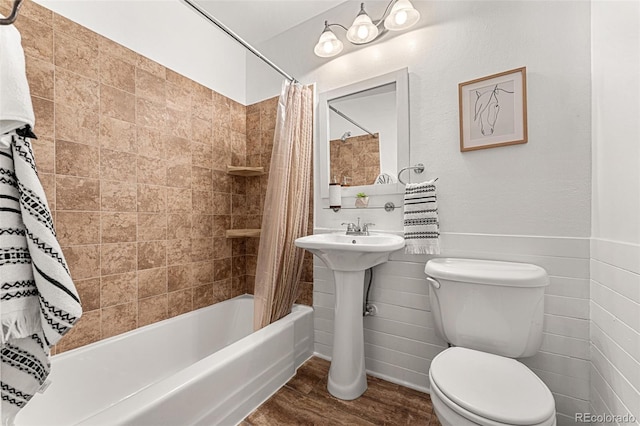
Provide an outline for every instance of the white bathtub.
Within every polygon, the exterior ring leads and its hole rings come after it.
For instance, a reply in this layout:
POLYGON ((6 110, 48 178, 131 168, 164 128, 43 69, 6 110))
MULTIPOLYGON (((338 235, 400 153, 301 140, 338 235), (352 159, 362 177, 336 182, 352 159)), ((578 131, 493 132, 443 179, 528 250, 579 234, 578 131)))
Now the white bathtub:
POLYGON ((38 394, 16 417, 17 426, 92 425, 231 425, 239 422, 290 379, 298 368, 313 352, 313 330, 312 307, 296 305, 290 315, 252 334, 253 297, 244 295, 220 303, 52 357, 51 386, 42 394, 38 394))

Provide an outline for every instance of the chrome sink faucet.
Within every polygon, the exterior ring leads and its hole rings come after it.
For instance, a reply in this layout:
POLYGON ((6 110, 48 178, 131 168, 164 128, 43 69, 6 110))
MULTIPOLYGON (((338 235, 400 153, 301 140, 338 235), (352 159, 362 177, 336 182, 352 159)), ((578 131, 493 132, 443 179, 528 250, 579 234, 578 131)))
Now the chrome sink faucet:
POLYGON ((369 236, 369 227, 376 225, 372 223, 366 223, 361 226, 360 223, 360 217, 357 218, 357 223, 342 223, 343 227, 345 224, 347 227, 346 231, 346 235, 360 235, 369 236))

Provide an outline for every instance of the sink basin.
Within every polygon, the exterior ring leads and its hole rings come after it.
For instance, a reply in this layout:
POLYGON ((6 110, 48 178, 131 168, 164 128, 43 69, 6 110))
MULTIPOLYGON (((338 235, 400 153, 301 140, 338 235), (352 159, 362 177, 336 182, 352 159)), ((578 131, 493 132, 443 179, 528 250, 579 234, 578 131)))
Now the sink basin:
POLYGON ((333 270, 335 286, 334 328, 332 357, 327 386, 329 393, 338 398, 348 400, 356 399, 365 392, 367 388, 364 354, 363 309, 364 276, 365 270, 387 261, 390 253, 405 246, 404 238, 393 234, 375 233, 365 236, 347 235, 342 233, 317 234, 295 239, 296 246, 306 249, 321 258, 328 267, 333 270))
POLYGON ((295 239, 296 246, 306 249, 321 258, 330 269, 344 271, 363 271, 386 261, 390 253, 405 246, 405 241, 403 237, 394 234, 376 233, 361 236, 347 235, 343 232, 311 235, 295 239))

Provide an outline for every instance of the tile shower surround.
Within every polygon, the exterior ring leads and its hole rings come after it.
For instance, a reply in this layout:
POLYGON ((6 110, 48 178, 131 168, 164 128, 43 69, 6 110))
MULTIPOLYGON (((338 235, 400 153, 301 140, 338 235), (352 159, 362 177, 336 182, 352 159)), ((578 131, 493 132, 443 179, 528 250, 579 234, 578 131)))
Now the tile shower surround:
POLYGON ((381 171, 380 163, 379 138, 368 135, 355 136, 347 138, 344 142, 340 139, 330 140, 330 162, 331 166, 330 175, 330 179, 336 179, 337 182, 345 184, 345 177, 348 185, 355 186, 373 184, 381 171))
MULTIPOLYGON (((59 353, 252 291, 259 238, 231 240, 224 237, 229 228, 260 227, 267 175, 257 178, 232 177, 226 174, 226 165, 263 165, 268 169, 275 122, 275 98, 246 107, 32 2, 25 2, 16 26, 21 33, 36 120, 37 140, 32 141, 40 177, 54 216, 57 234, 83 303, 84 316, 53 350, 59 353)), ((311 283, 304 286, 300 301, 311 304, 311 283)), ((0 0, 0 13, 7 14, 11 1, 0 0)), ((312 282, 312 267, 307 260, 305 281, 312 282)))

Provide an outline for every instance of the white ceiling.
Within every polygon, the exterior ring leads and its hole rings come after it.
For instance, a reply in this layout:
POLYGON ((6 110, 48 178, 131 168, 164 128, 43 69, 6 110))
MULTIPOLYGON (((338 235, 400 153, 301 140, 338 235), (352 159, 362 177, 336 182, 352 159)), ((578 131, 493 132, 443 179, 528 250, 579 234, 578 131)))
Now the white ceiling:
MULTIPOLYGON (((257 45, 275 36, 344 2, 344 0, 255 0, 248 1, 241 0, 197 0, 197 3, 237 34, 251 44, 257 45)), ((318 34, 323 30, 319 27, 318 34)))

